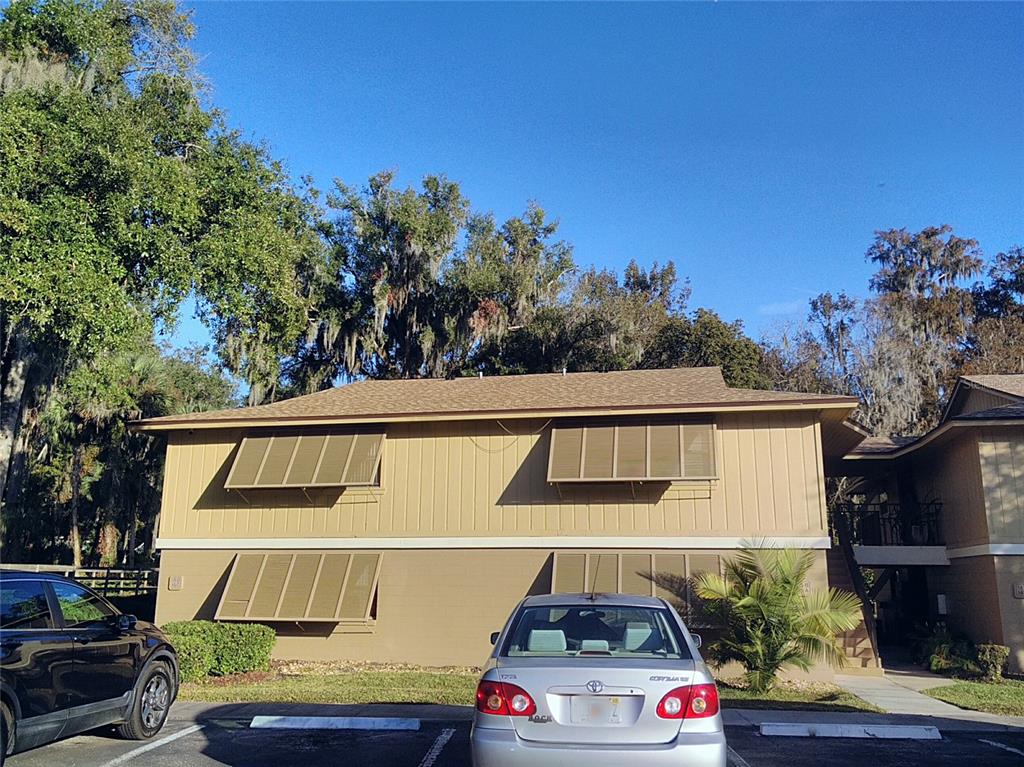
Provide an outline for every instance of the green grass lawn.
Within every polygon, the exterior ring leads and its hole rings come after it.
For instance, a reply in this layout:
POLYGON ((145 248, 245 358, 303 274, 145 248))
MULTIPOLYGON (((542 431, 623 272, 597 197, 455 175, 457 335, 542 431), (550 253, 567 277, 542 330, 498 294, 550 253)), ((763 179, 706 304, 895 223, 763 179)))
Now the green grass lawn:
MULTIPOLYGON (((381 703, 419 703, 472 706, 479 670, 465 667, 441 669, 363 664, 329 663, 275 663, 270 671, 236 675, 183 684, 180 693, 181 700, 217 702, 284 702, 358 704, 381 703)), ((722 683, 719 688, 725 708, 756 708, 837 711, 878 711, 867 703, 831 685, 821 684, 783 684, 765 696, 757 696, 739 687, 722 683)))
POLYGON ((461 668, 441 669, 325 663, 281 664, 275 663, 271 671, 236 675, 182 684, 179 698, 185 700, 220 702, 281 702, 359 704, 380 703, 417 703, 455 705, 471 705, 474 700, 478 674, 477 670, 461 668))
POLYGON ((759 709, 852 712, 882 712, 882 710, 834 685, 823 683, 806 683, 786 682, 780 683, 769 693, 756 694, 740 686, 720 681, 718 686, 723 708, 744 709, 759 709))
POLYGON ((958 681, 951 685, 924 690, 927 695, 965 709, 1004 715, 1024 716, 1024 681, 1004 680, 998 683, 990 683, 974 681, 958 681))

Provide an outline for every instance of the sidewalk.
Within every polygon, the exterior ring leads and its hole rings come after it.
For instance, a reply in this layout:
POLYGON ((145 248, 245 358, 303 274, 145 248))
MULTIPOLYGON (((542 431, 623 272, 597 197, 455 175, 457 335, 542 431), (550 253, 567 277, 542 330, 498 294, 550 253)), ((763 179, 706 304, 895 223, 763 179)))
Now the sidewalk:
POLYGON ((920 690, 951 684, 950 680, 932 674, 905 669, 899 669, 881 676, 835 675, 835 685, 888 712, 883 716, 907 718, 927 718, 940 729, 979 729, 982 725, 1000 728, 1024 728, 1024 717, 1005 716, 965 710, 923 694, 920 690))

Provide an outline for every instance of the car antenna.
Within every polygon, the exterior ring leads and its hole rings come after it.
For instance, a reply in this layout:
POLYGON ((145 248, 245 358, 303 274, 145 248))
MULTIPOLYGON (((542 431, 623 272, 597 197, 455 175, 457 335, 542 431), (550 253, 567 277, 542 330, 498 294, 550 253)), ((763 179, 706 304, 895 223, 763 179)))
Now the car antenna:
POLYGON ((598 555, 597 558, 597 565, 595 569, 594 576, 591 583, 591 588, 589 596, 589 600, 594 601, 596 598, 596 591, 597 577, 599 573, 600 564, 602 556, 598 555))

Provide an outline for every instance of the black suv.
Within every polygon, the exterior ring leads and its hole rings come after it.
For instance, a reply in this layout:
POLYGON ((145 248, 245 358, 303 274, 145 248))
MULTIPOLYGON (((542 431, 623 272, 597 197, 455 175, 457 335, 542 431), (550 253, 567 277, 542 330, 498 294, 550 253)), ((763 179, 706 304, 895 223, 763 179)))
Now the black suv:
POLYGON ((96 593, 70 579, 48 574, 0 569, 0 765, 6 755, 98 727, 114 725, 120 737, 139 740, 152 737, 162 728, 178 688, 178 671, 175 651, 159 628, 123 614, 96 593))

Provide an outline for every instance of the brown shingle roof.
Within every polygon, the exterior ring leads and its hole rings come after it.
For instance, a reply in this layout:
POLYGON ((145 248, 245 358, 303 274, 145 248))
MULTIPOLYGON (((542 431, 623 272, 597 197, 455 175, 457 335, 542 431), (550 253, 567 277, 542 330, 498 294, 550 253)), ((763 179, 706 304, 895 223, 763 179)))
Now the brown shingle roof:
POLYGON ((267 405, 153 418, 139 423, 143 428, 160 429, 225 425, 229 422, 294 422, 334 420, 398 420, 404 417, 456 418, 471 415, 527 416, 533 413, 641 410, 655 411, 688 408, 817 404, 855 407, 855 398, 824 395, 728 388, 718 367, 591 373, 545 374, 437 379, 367 380, 267 405))
POLYGON ((956 416, 951 420, 960 421, 972 421, 976 420, 980 421, 993 420, 1017 420, 1024 419, 1024 403, 1009 405, 983 410, 956 416))
POLYGON ((865 439, 850 451, 847 455, 872 455, 889 453, 903 448, 917 441, 918 437, 893 436, 891 437, 869 437, 865 439))
POLYGON ((1024 374, 994 374, 992 375, 982 375, 962 376, 963 380, 990 389, 1004 393, 1010 396, 1024 398, 1024 374))

